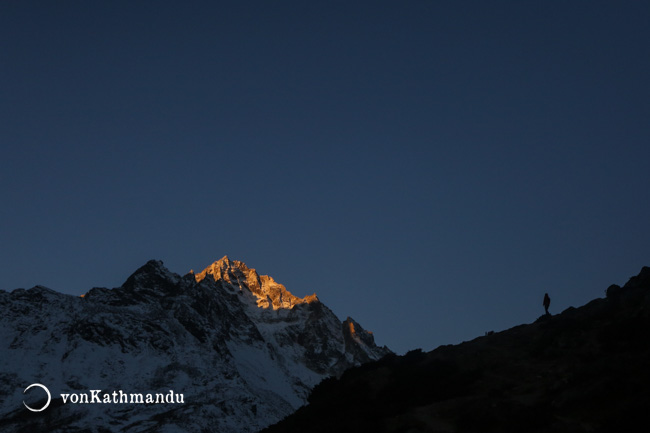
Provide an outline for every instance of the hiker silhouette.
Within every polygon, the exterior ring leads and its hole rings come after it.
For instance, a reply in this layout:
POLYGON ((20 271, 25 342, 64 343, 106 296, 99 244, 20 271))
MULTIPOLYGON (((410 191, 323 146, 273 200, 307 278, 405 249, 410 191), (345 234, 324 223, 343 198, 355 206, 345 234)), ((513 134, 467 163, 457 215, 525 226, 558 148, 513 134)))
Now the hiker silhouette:
POLYGON ((548 311, 550 304, 551 299, 550 298, 548 294, 549 293, 545 293, 543 301, 543 305, 545 309, 546 315, 550 315, 549 311, 548 311))

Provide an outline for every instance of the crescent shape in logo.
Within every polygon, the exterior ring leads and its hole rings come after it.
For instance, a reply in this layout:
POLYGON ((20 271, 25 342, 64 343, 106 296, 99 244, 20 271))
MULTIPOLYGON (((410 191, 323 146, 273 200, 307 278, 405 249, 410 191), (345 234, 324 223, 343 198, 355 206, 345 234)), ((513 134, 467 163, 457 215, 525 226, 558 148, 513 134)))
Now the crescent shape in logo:
POLYGON ((40 412, 46 409, 49 405, 51 401, 51 395, 48 389, 44 385, 37 383, 35 383, 30 385, 23 391, 23 395, 27 390, 35 386, 42 388, 46 392, 48 397, 47 402, 43 407, 39 409, 35 409, 30 407, 23 401, 23 403, 27 409, 33 412, 40 412))

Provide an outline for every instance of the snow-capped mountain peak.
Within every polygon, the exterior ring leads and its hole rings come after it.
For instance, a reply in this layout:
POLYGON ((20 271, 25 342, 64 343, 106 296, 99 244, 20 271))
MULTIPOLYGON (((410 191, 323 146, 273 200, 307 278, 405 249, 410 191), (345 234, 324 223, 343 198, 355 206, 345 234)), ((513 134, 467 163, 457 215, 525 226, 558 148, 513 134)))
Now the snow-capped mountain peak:
POLYGON ((223 281, 228 284, 239 288, 239 290, 244 290, 254 295, 257 300, 257 306, 263 308, 271 308, 275 310, 282 308, 287 309, 291 309, 296 305, 305 303, 318 302, 316 294, 300 298, 288 291, 285 286, 276 282, 272 277, 265 275, 259 275, 255 269, 248 268, 245 263, 236 260, 232 261, 226 256, 207 267, 202 271, 194 276, 196 281, 200 282, 210 275, 216 281, 223 281))
POLYGON ((179 275, 170 271, 159 261, 149 261, 133 273, 122 286, 114 289, 93 288, 82 297, 66 295, 38 286, 29 290, 0 291, 0 347, 6 348, 0 361, 0 429, 4 432, 68 431, 95 426, 93 431, 146 432, 161 431, 188 431, 253 432, 281 419, 305 403, 311 388, 328 376, 339 375, 348 367, 379 358, 390 351, 375 345, 372 335, 351 319, 342 322, 314 295, 302 298, 295 296, 269 276, 260 275, 242 262, 224 257, 197 274, 179 275), (59 401, 49 409, 48 418, 36 418, 26 427, 22 403, 24 387, 33 383, 46 384, 53 396, 94 389, 135 391, 183 393, 190 404, 172 406, 158 405, 69 405, 59 401))

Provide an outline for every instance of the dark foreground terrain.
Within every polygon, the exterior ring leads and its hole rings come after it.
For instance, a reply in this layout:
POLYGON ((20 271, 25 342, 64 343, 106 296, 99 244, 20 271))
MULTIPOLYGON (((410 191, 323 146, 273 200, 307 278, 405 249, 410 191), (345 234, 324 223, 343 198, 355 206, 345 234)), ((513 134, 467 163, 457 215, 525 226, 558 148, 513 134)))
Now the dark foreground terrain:
POLYGON ((316 387, 309 398, 309 404, 279 423, 266 429, 265 433, 296 432, 609 432, 645 431, 650 413, 650 268, 644 267, 639 275, 630 279, 624 287, 610 285, 605 299, 597 299, 580 308, 570 308, 555 316, 542 316, 536 322, 489 335, 456 346, 443 346, 427 353, 415 350, 403 356, 389 355, 380 360, 348 371, 339 379, 328 379, 316 387))

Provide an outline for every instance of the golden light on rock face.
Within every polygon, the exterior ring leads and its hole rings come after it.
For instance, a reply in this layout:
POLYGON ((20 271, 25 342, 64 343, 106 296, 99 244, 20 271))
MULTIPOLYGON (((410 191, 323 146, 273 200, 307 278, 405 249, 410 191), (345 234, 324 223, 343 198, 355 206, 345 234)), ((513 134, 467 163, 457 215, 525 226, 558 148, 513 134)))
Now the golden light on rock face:
POLYGON ((348 321, 350 335, 353 336, 357 335, 356 334, 356 331, 353 323, 351 322, 353 321, 348 321))
POLYGON ((215 262, 196 275, 193 271, 190 272, 199 283, 209 275, 213 277, 215 281, 221 280, 235 287, 238 287, 240 291, 246 289, 257 298, 256 302, 258 307, 266 309, 271 308, 274 310, 281 309, 291 309, 296 305, 305 303, 309 304, 320 301, 315 293, 304 298, 300 298, 295 296, 288 291, 285 286, 274 281, 272 277, 265 275, 260 275, 253 269, 247 267, 245 263, 235 260, 230 260, 226 255, 223 258, 215 262))

